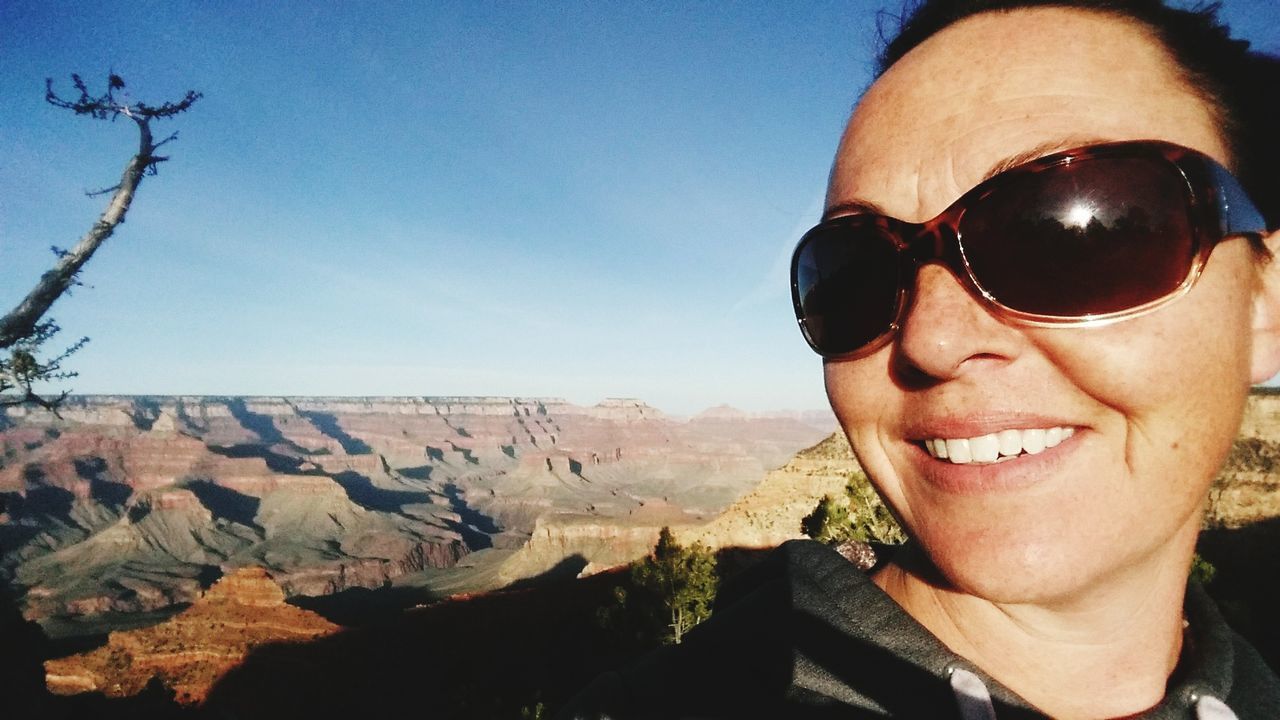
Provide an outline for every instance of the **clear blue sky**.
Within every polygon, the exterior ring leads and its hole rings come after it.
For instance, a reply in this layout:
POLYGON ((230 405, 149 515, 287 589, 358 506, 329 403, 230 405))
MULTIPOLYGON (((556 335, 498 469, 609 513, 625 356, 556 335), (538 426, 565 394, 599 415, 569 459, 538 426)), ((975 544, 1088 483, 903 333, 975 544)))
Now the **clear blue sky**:
MULTIPOLYGON (((89 393, 555 395, 588 405, 608 396, 637 396, 671 413, 688 413, 723 402, 751 410, 824 407, 819 361, 800 340, 789 305, 785 262, 797 235, 816 219, 834 144, 878 46, 875 11, 899 2, 457 3, 72 2, 5 0, 0 7, 0 304, 8 310, 52 261, 49 245, 72 246, 103 206, 82 190, 113 184, 137 142, 131 125, 89 122, 43 104, 43 79, 53 77, 66 92, 71 71, 97 81, 113 68, 140 100, 175 98, 190 87, 206 93, 191 113, 158 128, 181 131, 159 176, 146 179, 127 221, 88 266, 83 287, 53 307, 67 342, 86 334, 93 340, 71 363, 81 376, 68 386, 89 393)), ((1280 53, 1276 0, 1226 0, 1228 20, 1258 47, 1280 53)))

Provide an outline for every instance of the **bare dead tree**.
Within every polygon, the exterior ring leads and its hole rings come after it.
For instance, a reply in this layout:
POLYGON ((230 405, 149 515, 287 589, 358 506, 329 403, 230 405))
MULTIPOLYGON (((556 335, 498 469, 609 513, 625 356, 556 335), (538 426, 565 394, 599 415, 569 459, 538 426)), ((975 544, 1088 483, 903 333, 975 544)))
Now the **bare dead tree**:
POLYGON ((9 350, 7 358, 0 354, 0 407, 21 404, 35 404, 54 411, 67 395, 67 391, 52 399, 42 397, 32 389, 35 383, 74 377, 75 373, 62 370, 61 363, 89 340, 83 337, 51 360, 38 360, 40 347, 60 330, 55 322, 44 317, 54 302, 78 282, 79 273, 94 253, 124 220, 143 177, 156 174, 158 164, 169 159, 156 153, 159 148, 177 138, 176 132, 158 141, 153 137, 151 121, 172 117, 187 111, 202 95, 189 90, 181 100, 154 105, 117 97, 117 92, 125 89, 124 79, 110 72, 104 94, 92 95, 79 75, 71 75, 78 97, 66 100, 54 91, 52 78, 46 80, 46 101, 56 107, 95 119, 114 121, 122 117, 132 120, 140 134, 138 150, 125 165, 119 184, 86 193, 91 197, 111 195, 107 206, 86 234, 69 250, 52 247, 57 260, 53 267, 44 273, 20 303, 0 319, 0 352, 9 350))

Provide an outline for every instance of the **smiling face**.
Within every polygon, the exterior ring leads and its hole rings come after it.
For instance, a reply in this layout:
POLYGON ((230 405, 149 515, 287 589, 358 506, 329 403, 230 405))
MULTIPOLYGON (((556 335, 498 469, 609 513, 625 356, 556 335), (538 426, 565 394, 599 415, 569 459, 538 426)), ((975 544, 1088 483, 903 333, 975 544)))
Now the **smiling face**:
MULTIPOLYGON (((1251 375, 1268 372, 1251 363, 1256 265, 1246 240, 1231 239, 1216 247, 1198 283, 1186 296, 1149 315, 1097 328, 1032 328, 1004 322, 980 306, 947 269, 931 263, 916 276, 914 302, 893 342, 866 357, 825 363, 828 395, 862 465, 949 584, 966 593, 1004 602, 1063 600, 1114 577, 1185 572, 1206 492, 1236 433, 1251 375), (1056 442, 1056 446, 999 462, 958 462, 966 451, 980 460, 1056 442), (938 440, 957 457, 941 459, 938 440)), ((939 32, 890 68, 863 97, 841 143, 830 181, 828 209, 866 204, 913 223, 935 216, 1004 160, 1103 141, 1153 139, 1189 146, 1226 163, 1227 154, 1210 109, 1182 83, 1163 50, 1141 28, 1108 15, 1057 7, 975 15, 939 32)))

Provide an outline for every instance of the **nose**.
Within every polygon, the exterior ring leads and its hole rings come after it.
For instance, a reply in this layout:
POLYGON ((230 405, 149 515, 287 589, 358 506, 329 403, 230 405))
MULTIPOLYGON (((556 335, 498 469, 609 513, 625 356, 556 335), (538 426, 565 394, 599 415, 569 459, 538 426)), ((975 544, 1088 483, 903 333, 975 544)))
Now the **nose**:
POLYGON ((911 295, 911 299, 899 330, 896 348, 901 361, 927 376, 939 380, 948 380, 978 369, 1005 363, 1015 358, 1021 346, 1020 330, 1006 323, 974 297, 950 269, 939 263, 927 263, 918 269, 911 295))

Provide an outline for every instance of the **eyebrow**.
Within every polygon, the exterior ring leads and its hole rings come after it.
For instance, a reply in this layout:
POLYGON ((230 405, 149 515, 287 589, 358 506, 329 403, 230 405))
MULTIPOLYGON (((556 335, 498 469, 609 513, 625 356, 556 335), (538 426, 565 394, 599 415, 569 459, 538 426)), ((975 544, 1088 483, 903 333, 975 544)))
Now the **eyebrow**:
MULTIPOLYGON (((1073 148, 1096 144, 1109 141, 1095 136, 1070 136, 1041 143, 1031 148, 1008 156, 991 166, 974 186, 979 185, 998 175, 1035 159, 1073 148)), ((836 217, 860 214, 871 214, 889 216, 881 207, 869 201, 853 200, 831 205, 824 210, 820 221, 826 221, 836 217)))
POLYGON ((1005 158, 996 163, 986 172, 975 186, 983 183, 1000 174, 1033 160, 1069 149, 1101 143, 1108 141, 1092 136, 1070 136, 1068 137, 1042 143, 1027 150, 1016 153, 1005 158))
POLYGON ((871 202, 854 200, 839 203, 826 207, 820 220, 825 221, 837 217, 849 215, 865 214, 888 215, 883 209, 871 202))

